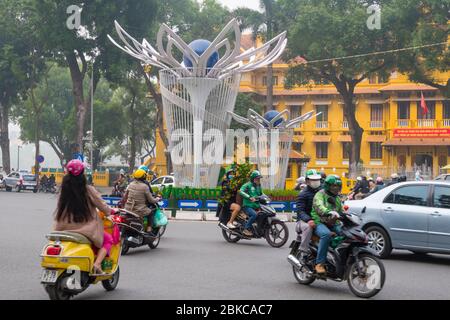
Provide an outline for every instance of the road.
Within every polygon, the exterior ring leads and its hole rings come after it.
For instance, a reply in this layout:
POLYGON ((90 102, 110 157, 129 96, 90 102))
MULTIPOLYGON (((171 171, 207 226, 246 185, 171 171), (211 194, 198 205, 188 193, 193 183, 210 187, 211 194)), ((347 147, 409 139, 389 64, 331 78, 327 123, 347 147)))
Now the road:
MULTIPOLYGON (((237 244, 230 244, 225 242, 215 222, 193 222, 171 221, 157 249, 151 250, 146 247, 131 250, 127 256, 122 257, 120 283, 115 291, 106 293, 100 285, 92 286, 74 299, 261 299, 355 299, 345 283, 317 281, 308 287, 298 284, 292 274, 291 268, 286 259, 288 252, 288 245, 280 249, 271 248, 264 240, 241 241, 237 244)), ((53 211, 56 205, 56 196, 46 194, 18 193, 0 192, 0 299, 48 299, 46 294, 39 282, 40 273, 39 258, 40 251, 45 242, 44 236, 51 228, 53 211)), ((450 299, 450 256, 440 255, 428 255, 424 257, 418 257, 408 252, 396 251, 390 260, 384 260, 387 276, 385 287, 374 299, 450 299)), ((292 240, 294 233, 294 224, 289 224, 292 240)))

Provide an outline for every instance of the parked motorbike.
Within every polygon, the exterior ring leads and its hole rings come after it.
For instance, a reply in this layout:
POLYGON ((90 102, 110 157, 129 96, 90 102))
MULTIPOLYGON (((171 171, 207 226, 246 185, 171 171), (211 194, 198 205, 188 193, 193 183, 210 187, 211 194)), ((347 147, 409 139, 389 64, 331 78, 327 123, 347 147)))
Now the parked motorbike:
POLYGON ((300 236, 290 244, 291 251, 287 259, 293 268, 294 276, 299 283, 304 285, 308 285, 312 283, 317 279, 324 280, 330 279, 339 282, 347 280, 349 288, 354 295, 364 298, 369 298, 379 293, 383 287, 385 280, 385 269, 383 264, 379 258, 377 253, 368 246, 368 238, 365 232, 361 230, 359 226, 361 223, 359 217, 353 214, 344 212, 339 219, 342 223, 342 234, 334 237, 328 250, 325 266, 327 271, 326 275, 320 275, 315 272, 315 263, 318 250, 319 237, 313 235, 310 246, 310 253, 306 258, 302 259, 299 247, 301 240, 300 236))
POLYGON ((285 223, 277 218, 275 209, 270 204, 271 199, 264 195, 256 198, 261 206, 258 212, 258 216, 255 222, 252 226, 253 237, 249 237, 243 234, 244 227, 249 217, 245 213, 241 211, 236 218, 237 225, 235 229, 231 229, 219 222, 219 226, 222 230, 222 234, 226 241, 232 243, 236 243, 242 239, 249 240, 254 239, 265 238, 270 246, 278 248, 282 247, 287 241, 289 237, 289 231, 285 223))
MULTIPOLYGON (((148 245, 150 249, 155 249, 159 244, 161 236, 160 231, 160 227, 152 227, 152 231, 150 233, 146 232, 147 227, 145 221, 138 215, 130 211, 123 209, 119 209, 119 224, 123 240, 122 251, 122 255, 126 255, 130 248, 135 248, 143 246, 148 245)), ((157 204, 154 206, 159 207, 157 204)))
MULTIPOLYGON (((91 243, 88 238, 78 233, 58 231, 45 235, 49 241, 44 247, 40 256, 42 260, 41 263, 43 270, 41 277, 41 282, 45 289, 51 300, 68 300, 72 297, 84 291, 92 284, 96 284, 101 281, 103 287, 108 291, 112 291, 117 287, 120 274, 119 263, 121 251, 121 242, 119 241, 112 246, 109 257, 105 258, 102 264, 102 268, 106 274, 97 274, 93 273, 93 266, 95 259, 95 254, 91 243)), ((115 217, 103 219, 104 223, 105 231, 113 234, 114 231, 115 217)))

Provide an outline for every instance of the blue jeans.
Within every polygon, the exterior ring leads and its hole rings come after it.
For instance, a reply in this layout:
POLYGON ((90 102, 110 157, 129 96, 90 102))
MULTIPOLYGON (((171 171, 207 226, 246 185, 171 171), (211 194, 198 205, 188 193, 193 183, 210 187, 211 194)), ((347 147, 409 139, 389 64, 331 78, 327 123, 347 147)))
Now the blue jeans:
POLYGON ((336 233, 336 234, 340 234, 341 230, 340 226, 336 225, 335 225, 331 228, 324 224, 321 223, 317 225, 315 229, 315 233, 320 239, 317 256, 316 260, 316 264, 322 264, 326 262, 327 253, 331 238, 330 232, 332 231, 336 233))
POLYGON ((249 216, 249 218, 245 226, 245 229, 250 230, 252 226, 252 224, 256 221, 257 215, 256 211, 252 208, 248 207, 243 207, 243 211, 249 216))

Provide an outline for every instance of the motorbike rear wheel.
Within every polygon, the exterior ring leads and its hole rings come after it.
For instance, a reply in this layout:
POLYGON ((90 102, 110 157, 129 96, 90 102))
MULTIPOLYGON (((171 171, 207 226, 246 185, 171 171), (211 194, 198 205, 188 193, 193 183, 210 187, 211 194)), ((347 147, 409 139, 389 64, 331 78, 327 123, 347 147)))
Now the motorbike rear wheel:
MULTIPOLYGON (((315 280, 316 278, 310 274, 309 275, 309 270, 304 266, 303 265, 301 269, 297 269, 297 268, 293 266, 293 272, 294 276, 299 283, 303 285, 308 285, 312 284, 315 280)), ((301 253, 299 250, 295 255, 297 259, 301 260, 301 253)))
POLYGON ((160 241, 161 233, 160 235, 160 230, 158 230, 158 232, 157 237, 153 241, 148 244, 149 248, 152 249, 156 249, 158 246, 160 241))
POLYGON ((62 275, 58 279, 54 284, 48 284, 44 285, 45 290, 49 296, 50 300, 70 300, 70 299, 73 295, 69 293, 64 291, 62 287, 62 283, 65 277, 66 276, 62 275))
POLYGON ((279 248, 283 246, 288 240, 289 236, 289 231, 285 223, 281 221, 277 220, 273 220, 268 228, 266 229, 265 234, 266 241, 268 242, 270 246, 277 248, 279 248))
POLYGON ((359 256, 360 268, 362 267, 364 275, 358 273, 357 263, 355 260, 349 267, 347 282, 352 293, 358 297, 365 298, 369 298, 374 296, 380 292, 384 285, 385 279, 385 269, 383 264, 379 258, 369 254, 363 254, 359 256))
POLYGON ((111 279, 105 280, 102 281, 102 285, 106 291, 113 291, 117 286, 119 281, 120 275, 120 270, 119 265, 118 267, 111 279))
POLYGON ((230 243, 237 243, 240 239, 241 241, 241 237, 237 236, 230 232, 225 230, 222 230, 222 234, 225 240, 230 243))

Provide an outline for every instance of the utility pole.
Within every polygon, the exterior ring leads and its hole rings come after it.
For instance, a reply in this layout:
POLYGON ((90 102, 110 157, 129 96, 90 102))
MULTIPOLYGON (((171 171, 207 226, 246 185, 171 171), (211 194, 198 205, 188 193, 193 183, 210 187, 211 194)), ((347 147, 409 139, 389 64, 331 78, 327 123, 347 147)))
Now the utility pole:
POLYGON ((91 83, 91 122, 90 149, 91 170, 93 175, 94 163, 93 155, 94 129, 94 111, 93 107, 94 103, 94 96, 93 98, 94 92, 93 88, 94 82, 94 78, 93 80, 94 74, 94 64, 92 68, 91 83))

